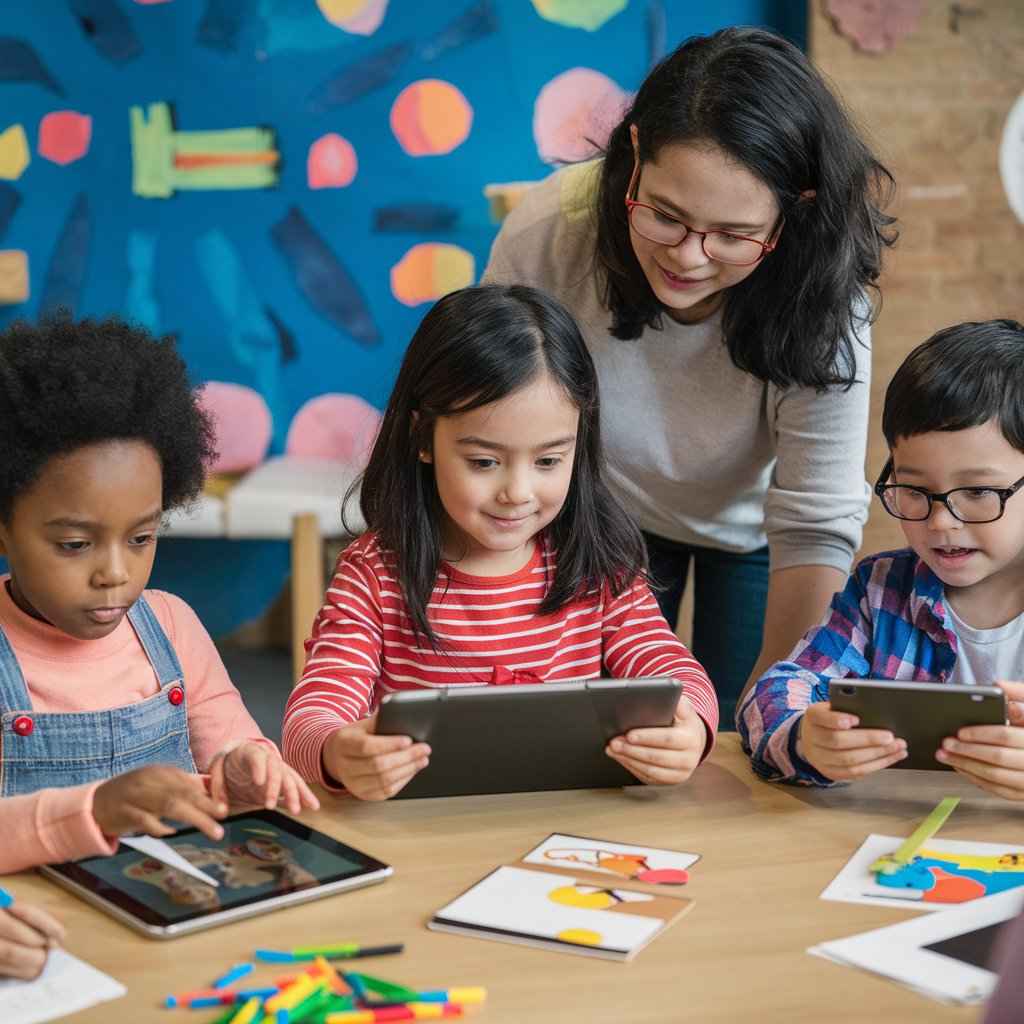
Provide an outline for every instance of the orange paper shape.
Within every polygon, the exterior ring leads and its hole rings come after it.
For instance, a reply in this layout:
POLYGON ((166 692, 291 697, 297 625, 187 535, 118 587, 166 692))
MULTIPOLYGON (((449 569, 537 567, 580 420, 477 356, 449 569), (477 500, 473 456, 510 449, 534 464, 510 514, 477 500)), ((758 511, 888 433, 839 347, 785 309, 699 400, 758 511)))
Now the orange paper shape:
POLYGON ((457 289, 473 284, 475 268, 473 255, 461 247, 449 244, 432 242, 414 245, 391 270, 391 285, 393 296, 405 305, 412 306, 435 300, 457 289))
POLYGON ((89 150, 91 139, 92 117, 74 111, 67 110, 52 112, 43 117, 39 126, 37 149, 40 155, 60 165, 66 165, 83 157, 89 150))
POLYGON ((437 79, 423 79, 409 85, 397 96, 390 113, 391 128, 402 148, 411 156, 443 155, 452 151, 468 138, 473 118, 473 108, 458 88, 448 82, 437 79))
POLYGON ((350 142, 337 133, 328 133, 316 140, 310 147, 307 159, 307 174, 308 184, 311 189, 332 188, 342 188, 352 183, 358 170, 358 161, 356 153, 350 142))
POLYGON ((0 305, 11 305, 26 302, 29 297, 29 281, 28 254, 22 250, 0 250, 0 305))

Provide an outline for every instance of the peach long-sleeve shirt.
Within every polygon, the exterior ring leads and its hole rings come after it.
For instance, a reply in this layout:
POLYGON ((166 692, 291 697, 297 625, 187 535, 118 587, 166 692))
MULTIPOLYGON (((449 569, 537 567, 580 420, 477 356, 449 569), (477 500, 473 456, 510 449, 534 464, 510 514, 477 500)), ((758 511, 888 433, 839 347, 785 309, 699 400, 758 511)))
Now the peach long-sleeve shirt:
MULTIPOLYGON (((0 578, 0 623, 18 659, 35 712, 61 713, 90 712, 126 706, 146 700, 159 691, 158 679, 127 617, 109 636, 98 640, 76 640, 48 624, 30 617, 12 602, 4 576, 0 578)), ((160 591, 145 591, 146 598, 174 648, 184 674, 191 751, 198 769, 204 771, 216 754, 243 741, 258 740, 268 744, 230 680, 216 648, 194 611, 182 599, 160 591)), ((116 852, 117 839, 103 835, 92 814, 93 796, 97 782, 0 799, 0 875, 43 864, 116 852)))

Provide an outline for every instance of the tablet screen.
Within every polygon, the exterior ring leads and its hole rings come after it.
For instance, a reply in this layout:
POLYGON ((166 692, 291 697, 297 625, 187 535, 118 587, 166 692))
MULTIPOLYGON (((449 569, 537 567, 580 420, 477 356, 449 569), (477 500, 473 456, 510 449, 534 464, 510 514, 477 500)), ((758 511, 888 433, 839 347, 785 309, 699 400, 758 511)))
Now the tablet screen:
POLYGON ((151 925, 176 924, 285 894, 351 878, 387 867, 383 863, 274 811, 253 811, 224 819, 224 839, 214 842, 195 829, 186 829, 164 840, 193 865, 221 882, 216 888, 125 845, 116 854, 54 866, 55 870, 151 925))

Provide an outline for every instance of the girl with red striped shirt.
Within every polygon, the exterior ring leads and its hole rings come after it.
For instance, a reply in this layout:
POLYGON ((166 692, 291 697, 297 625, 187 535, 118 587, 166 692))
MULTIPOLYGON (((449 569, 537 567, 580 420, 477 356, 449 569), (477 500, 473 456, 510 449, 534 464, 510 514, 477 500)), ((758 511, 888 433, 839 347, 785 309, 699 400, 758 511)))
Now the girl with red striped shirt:
POLYGON ((409 344, 361 485, 361 510, 370 530, 342 553, 307 645, 307 666, 284 711, 284 755, 305 776, 363 799, 389 799, 429 762, 429 745, 374 733, 375 710, 384 693, 418 688, 593 678, 675 677, 684 684, 672 727, 633 729, 610 742, 606 753, 647 784, 684 782, 711 748, 718 721, 717 699, 706 673, 667 625, 649 589, 642 535, 603 483, 597 373, 574 320, 555 299, 525 286, 482 286, 451 293, 432 307, 409 344))

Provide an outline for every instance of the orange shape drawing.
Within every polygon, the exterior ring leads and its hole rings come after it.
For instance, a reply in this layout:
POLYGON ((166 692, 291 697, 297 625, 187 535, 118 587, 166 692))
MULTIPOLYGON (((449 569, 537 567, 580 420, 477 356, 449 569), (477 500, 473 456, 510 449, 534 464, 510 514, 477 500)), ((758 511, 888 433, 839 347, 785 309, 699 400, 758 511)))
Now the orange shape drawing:
POLYGON ((340 188, 348 186, 355 178, 358 168, 358 160, 354 148, 348 140, 336 133, 328 133, 316 140, 310 147, 307 159, 307 174, 308 184, 311 189, 340 188))
POLYGON ((65 165, 80 159, 88 152, 91 140, 92 120, 91 116, 69 110, 52 112, 44 116, 40 121, 37 148, 39 154, 55 163, 65 165))
POLYGON ((388 0, 316 0, 319 10, 329 22, 349 33, 367 36, 372 34, 380 25, 387 10, 388 0))
POLYGON ((0 134, 0 178, 11 180, 18 180, 31 160, 25 131, 21 124, 13 124, 0 134))
POLYGON ((941 868, 935 867, 928 867, 935 880, 934 888, 924 891, 923 902, 946 903, 964 903, 985 896, 986 892, 985 886, 975 879, 950 873, 941 868))
POLYGON ((593 157, 606 143, 611 132, 621 119, 630 102, 630 96, 607 76, 591 68, 577 67, 563 72, 548 82, 539 92, 534 106, 533 131, 540 159, 549 163, 573 163, 593 157))
POLYGON ((406 305, 412 306, 435 300, 453 291, 474 283, 475 265, 473 255, 459 246, 443 243, 419 243, 409 249, 400 261, 391 270, 391 289, 396 299, 406 305))
POLYGON ((557 933, 555 938, 568 942, 584 945, 599 945, 602 940, 602 935, 595 931, 589 929, 577 928, 570 928, 557 933))
POLYGON ((411 84, 401 91, 392 106, 390 114, 390 124, 393 132, 405 152, 412 156, 444 155, 451 152, 468 138, 473 118, 473 109, 460 90, 448 82, 437 79, 423 79, 411 84))
POLYGON ((318 396, 305 403, 293 419, 286 440, 286 452, 290 455, 334 460, 350 464, 365 463, 380 425, 381 415, 379 411, 357 395, 332 393, 318 396))

